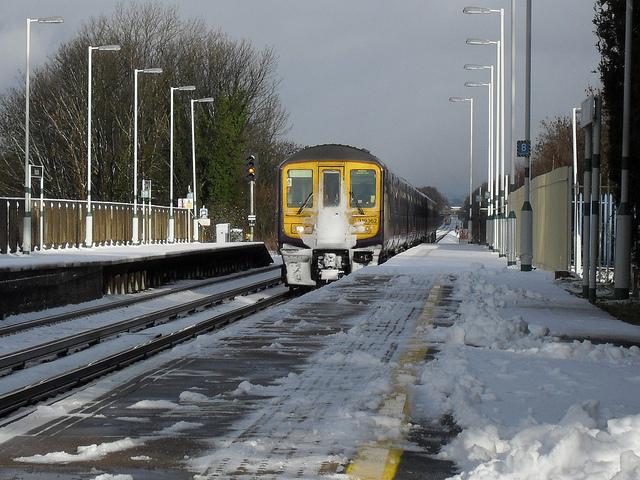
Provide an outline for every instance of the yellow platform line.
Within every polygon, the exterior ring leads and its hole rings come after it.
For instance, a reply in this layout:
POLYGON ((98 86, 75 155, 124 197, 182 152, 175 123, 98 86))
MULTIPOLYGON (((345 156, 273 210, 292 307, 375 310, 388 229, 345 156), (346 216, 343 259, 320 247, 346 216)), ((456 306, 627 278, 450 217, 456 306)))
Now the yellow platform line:
MULTIPOLYGON (((439 280, 431 289, 416 323, 416 330, 408 342, 406 349, 402 352, 398 366, 392 373, 393 392, 387 395, 378 411, 380 415, 391 418, 398 419, 402 425, 406 425, 410 400, 407 380, 414 376, 413 366, 424 359, 428 350, 427 346, 417 333, 422 329, 432 324, 434 311, 441 299, 442 289, 439 280)), ((392 480, 395 476, 403 451, 400 447, 393 446, 395 442, 387 441, 381 441, 360 446, 354 460, 346 467, 346 473, 350 478, 360 480, 392 480)))

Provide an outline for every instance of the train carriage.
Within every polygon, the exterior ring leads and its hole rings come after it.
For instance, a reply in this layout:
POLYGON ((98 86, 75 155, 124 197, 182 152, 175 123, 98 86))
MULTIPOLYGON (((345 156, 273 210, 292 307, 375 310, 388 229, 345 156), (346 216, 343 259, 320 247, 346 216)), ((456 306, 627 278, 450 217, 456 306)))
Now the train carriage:
POLYGON ((344 145, 329 144, 305 148, 283 161, 279 167, 278 247, 283 259, 286 282, 291 286, 316 286, 333 280, 367 265, 377 265, 396 253, 434 237, 438 214, 435 203, 428 197, 391 172, 379 159, 366 150, 344 145))

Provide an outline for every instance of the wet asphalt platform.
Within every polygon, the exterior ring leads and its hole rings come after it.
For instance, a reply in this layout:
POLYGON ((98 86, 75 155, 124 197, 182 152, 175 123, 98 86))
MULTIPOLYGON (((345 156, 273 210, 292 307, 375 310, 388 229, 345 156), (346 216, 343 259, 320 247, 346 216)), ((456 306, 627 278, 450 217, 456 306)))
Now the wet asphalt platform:
MULTIPOLYGON (((434 459, 440 445, 457 432, 450 420, 413 418, 409 409, 400 405, 400 422, 414 427, 381 442, 365 416, 358 418, 357 411, 371 412, 388 392, 376 391, 376 384, 392 381, 387 378, 402 362, 420 321, 425 321, 425 305, 430 304, 429 321, 445 323, 456 307, 450 296, 453 278, 409 277, 391 265, 365 270, 284 304, 260 313, 213 334, 203 336, 155 358, 147 368, 144 361, 115 374, 125 380, 108 387, 103 394, 54 419, 29 426, 29 416, 18 421, 24 430, 3 444, 0 453, 0 479, 79 479, 114 478, 141 480, 233 478, 380 478, 370 463, 387 464, 393 458, 396 479, 441 479, 456 473, 451 464, 434 459), (358 468, 358 459, 368 444, 375 453, 358 468), (367 361, 354 361, 353 352, 363 352, 367 361)), ((432 345, 415 346, 409 365, 428 359, 436 352, 432 345)), ((14 428, 11 424, 0 429, 0 439, 14 428)), ((65 399, 68 403, 83 392, 74 392, 65 399)))

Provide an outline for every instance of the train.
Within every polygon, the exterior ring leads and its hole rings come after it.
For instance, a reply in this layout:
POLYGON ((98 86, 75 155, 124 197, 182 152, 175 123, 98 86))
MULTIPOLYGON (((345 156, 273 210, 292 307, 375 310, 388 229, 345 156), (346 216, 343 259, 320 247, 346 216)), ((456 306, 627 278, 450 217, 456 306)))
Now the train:
POLYGON ((286 284, 292 288, 318 287, 366 266, 382 264, 390 257, 415 245, 427 241, 434 241, 440 214, 434 201, 388 169, 382 161, 365 149, 339 144, 326 144, 303 148, 280 163, 278 173, 278 249, 283 261, 283 276, 286 284))

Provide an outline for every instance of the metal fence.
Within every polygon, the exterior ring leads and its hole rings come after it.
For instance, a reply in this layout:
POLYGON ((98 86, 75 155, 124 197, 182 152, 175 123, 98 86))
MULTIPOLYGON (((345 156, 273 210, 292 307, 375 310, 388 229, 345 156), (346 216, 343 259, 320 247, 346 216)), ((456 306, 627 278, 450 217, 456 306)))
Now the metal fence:
MULTIPOLYGON (((54 199, 32 199, 32 249, 43 249, 79 247, 84 244, 85 234, 86 201, 54 199)), ((93 243, 100 246, 113 245, 124 245, 132 242, 133 204, 110 202, 92 202, 93 226, 93 243)), ((0 254, 21 252, 24 209, 24 198, 0 197, 0 254)), ((153 243, 163 243, 167 241, 168 231, 169 207, 154 205, 139 205, 137 210, 138 218, 138 242, 153 243)), ((191 232, 190 210, 182 208, 174 208, 175 230, 174 237, 177 242, 189 241, 191 232)))
MULTIPOLYGON (((598 264, 597 277, 599 282, 612 282, 614 273, 615 257, 616 207, 614 197, 607 187, 601 188, 599 216, 600 225, 599 232, 598 264)), ((583 272, 582 263, 582 236, 584 207, 583 202, 583 194, 578 186, 572 205, 573 210, 572 243, 571 270, 582 277, 583 272)))
MULTIPOLYGON (((531 203, 534 214, 533 222, 533 261, 537 267, 552 271, 557 270, 572 271, 582 276, 582 251, 583 195, 581 189, 573 184, 573 173, 571 167, 561 167, 546 174, 533 178, 531 184, 531 203)), ((600 193, 600 226, 598 264, 598 282, 613 281, 615 243, 616 209, 614 198, 607 187, 602 187, 600 193)), ((521 188, 509 195, 509 204, 515 206, 516 218, 516 253, 520 256, 520 227, 521 209, 523 202, 524 189, 521 188)))

